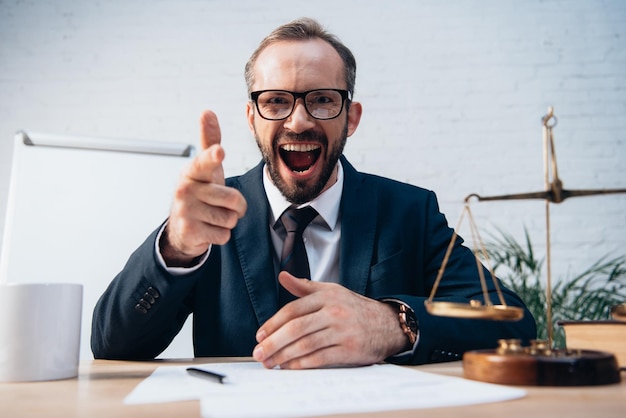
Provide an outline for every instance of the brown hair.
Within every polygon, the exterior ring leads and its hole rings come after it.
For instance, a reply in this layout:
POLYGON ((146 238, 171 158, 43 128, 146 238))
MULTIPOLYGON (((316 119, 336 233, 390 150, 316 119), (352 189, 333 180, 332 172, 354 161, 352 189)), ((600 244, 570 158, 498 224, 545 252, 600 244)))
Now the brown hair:
POLYGON ((261 42, 248 61, 245 67, 245 78, 249 94, 254 83, 253 68, 258 57, 265 48, 274 43, 281 41, 303 41, 318 38, 330 44, 337 52, 341 58, 344 64, 344 70, 347 89, 352 96, 354 90, 356 75, 356 61, 351 51, 334 35, 328 32, 315 20, 308 18, 300 18, 277 28, 272 32, 261 42))

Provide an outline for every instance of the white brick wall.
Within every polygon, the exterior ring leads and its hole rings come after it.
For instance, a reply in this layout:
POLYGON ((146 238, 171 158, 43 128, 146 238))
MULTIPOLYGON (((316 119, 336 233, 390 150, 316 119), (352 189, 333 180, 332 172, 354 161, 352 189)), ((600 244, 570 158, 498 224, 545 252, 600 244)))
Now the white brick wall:
MULTIPOLYGON (((4 221, 13 134, 18 128, 41 132, 196 142, 198 115, 203 108, 213 108, 220 117, 227 154, 226 174, 237 174, 254 165, 260 157, 244 120, 245 90, 242 67, 260 39, 279 24, 303 15, 316 17, 351 47, 359 63, 356 98, 365 105, 361 127, 348 143, 346 154, 359 169, 434 189, 451 224, 455 225, 465 196, 472 192, 487 195, 543 189, 540 119, 552 104, 560 121, 555 131, 560 174, 567 188, 626 187, 626 3, 620 0, 438 1, 289 1, 114 0, 103 2, 64 0, 0 0, 0 237, 4 221)), ((626 199, 623 195, 569 200, 552 210, 555 276, 578 271, 608 252, 625 254, 626 199)), ((540 202, 476 203, 471 207, 484 230, 496 226, 520 237, 526 225, 539 251, 543 251, 544 205, 540 202)))

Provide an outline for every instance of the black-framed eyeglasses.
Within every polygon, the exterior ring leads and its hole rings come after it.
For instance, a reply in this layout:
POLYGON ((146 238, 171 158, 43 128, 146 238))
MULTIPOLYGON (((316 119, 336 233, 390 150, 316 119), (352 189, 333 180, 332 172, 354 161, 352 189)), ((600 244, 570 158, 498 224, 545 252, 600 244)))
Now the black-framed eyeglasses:
POLYGON ((343 109, 345 101, 351 101, 350 94, 347 90, 333 89, 317 89, 303 92, 294 92, 283 90, 269 90, 255 91, 250 93, 250 98, 255 104, 258 112, 261 117, 268 120, 283 120, 289 117, 292 113, 295 107, 296 100, 302 97, 305 108, 309 115, 316 119, 323 120, 333 119, 339 116, 343 109))

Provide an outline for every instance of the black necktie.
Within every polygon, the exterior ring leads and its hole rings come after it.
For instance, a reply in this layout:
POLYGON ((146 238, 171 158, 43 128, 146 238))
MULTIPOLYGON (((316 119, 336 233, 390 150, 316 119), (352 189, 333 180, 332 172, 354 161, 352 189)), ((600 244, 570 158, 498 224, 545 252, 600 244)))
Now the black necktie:
MULTIPOLYGON (((280 271, 286 271, 299 278, 305 278, 310 279, 310 273, 308 259, 306 252, 302 235, 303 231, 318 214, 312 207, 308 206, 298 209, 291 207, 281 215, 280 219, 287 233, 284 242, 280 265, 280 271)), ((280 285, 280 305, 282 306, 292 300, 294 300, 293 296, 280 285)))

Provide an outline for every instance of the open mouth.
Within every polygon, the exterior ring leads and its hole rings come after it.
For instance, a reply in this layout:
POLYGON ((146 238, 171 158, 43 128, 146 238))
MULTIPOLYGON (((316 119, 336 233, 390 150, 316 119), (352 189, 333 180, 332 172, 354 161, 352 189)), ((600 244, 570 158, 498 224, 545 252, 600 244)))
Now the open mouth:
POLYGON ((321 146, 317 144, 287 144, 279 147, 279 152, 282 159, 290 170, 297 173, 303 173, 310 169, 317 161, 321 153, 321 146))

